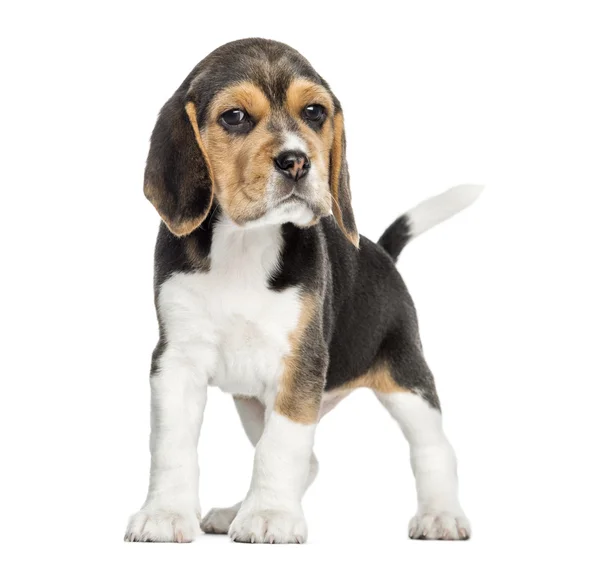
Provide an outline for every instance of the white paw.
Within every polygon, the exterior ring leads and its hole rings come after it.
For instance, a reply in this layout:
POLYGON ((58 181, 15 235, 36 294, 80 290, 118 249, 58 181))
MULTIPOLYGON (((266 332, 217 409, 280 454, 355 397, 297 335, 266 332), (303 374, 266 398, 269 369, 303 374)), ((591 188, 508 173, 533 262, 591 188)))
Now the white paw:
POLYGON ((300 544, 305 542, 307 537, 307 529, 305 520, 301 510, 294 511, 271 509, 259 509, 245 512, 242 508, 234 520, 229 530, 229 535, 233 541, 240 542, 259 543, 282 544, 296 543, 300 544))
POLYGON ((131 517, 127 529, 124 540, 130 542, 175 542, 180 543, 193 541, 199 535, 199 512, 192 510, 180 511, 161 509, 142 509, 131 517))
POLYGON ((210 510, 200 523, 200 527, 203 532, 207 534, 227 534, 229 528, 236 516, 240 507, 240 503, 234 506, 226 508, 214 508, 210 510))
POLYGON ((436 512, 419 512, 409 521, 409 538, 414 539, 439 540, 467 540, 471 535, 471 528, 468 520, 462 513, 442 511, 436 512))

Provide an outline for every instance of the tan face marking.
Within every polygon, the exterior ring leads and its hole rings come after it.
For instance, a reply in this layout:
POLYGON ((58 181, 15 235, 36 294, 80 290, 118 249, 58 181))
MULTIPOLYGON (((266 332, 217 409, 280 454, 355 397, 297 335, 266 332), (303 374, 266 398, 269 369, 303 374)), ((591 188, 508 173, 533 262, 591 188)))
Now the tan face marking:
POLYGON ((260 216, 266 212, 265 190, 273 168, 272 154, 277 140, 268 131, 266 126, 271 110, 269 102, 263 92, 251 82, 243 82, 230 87, 215 96, 209 107, 207 124, 201 132, 212 167, 215 181, 215 189, 219 202, 231 219, 240 224, 260 216), (246 135, 228 133, 218 122, 220 116, 225 112, 232 109, 241 109, 252 117, 256 122, 256 127, 246 135))
POLYGON ((303 184, 316 214, 312 225, 322 216, 329 214, 332 206, 328 180, 329 172, 330 152, 334 137, 332 116, 334 110, 332 97, 325 88, 304 79, 293 80, 288 88, 283 106, 273 107, 263 91, 256 85, 248 81, 235 84, 218 93, 209 105, 206 124, 199 133, 199 145, 203 147, 210 162, 216 197, 228 216, 240 225, 263 216, 270 209, 270 192, 285 191, 287 181, 274 170, 274 159, 284 147, 291 134, 304 144, 311 162, 311 169, 303 184), (223 113, 235 109, 240 109, 252 118, 254 126, 248 133, 234 133, 225 130, 219 120, 223 113), (318 132, 308 125, 302 116, 303 109, 310 104, 320 104, 326 109, 327 118, 318 132), (294 121, 294 127, 286 127, 291 117, 294 121))
POLYGON ((286 95, 287 106, 292 116, 299 116, 304 108, 309 105, 316 104, 322 105, 326 110, 328 116, 332 116, 334 111, 333 101, 331 96, 323 86, 314 83, 305 79, 296 79, 289 85, 286 95))

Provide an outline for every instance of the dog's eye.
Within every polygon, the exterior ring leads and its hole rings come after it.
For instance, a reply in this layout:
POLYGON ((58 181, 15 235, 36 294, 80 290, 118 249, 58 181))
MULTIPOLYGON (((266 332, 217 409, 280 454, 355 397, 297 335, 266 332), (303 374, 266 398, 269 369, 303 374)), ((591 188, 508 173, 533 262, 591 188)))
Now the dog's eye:
POLYGON ((247 132, 252 128, 253 124, 247 113, 239 109, 234 109, 224 112, 220 117, 220 122, 226 130, 234 132, 247 132))
POLYGON ((313 104, 305 107, 302 113, 304 119, 310 122, 315 123, 319 123, 323 121, 326 115, 324 107, 318 104, 313 104))

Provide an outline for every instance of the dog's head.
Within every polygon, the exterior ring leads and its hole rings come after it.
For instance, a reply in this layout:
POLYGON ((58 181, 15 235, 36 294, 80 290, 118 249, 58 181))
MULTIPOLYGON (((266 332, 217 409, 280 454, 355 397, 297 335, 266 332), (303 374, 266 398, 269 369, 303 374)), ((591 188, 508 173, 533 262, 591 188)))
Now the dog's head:
POLYGON ((239 225, 248 226, 264 223, 294 223, 300 226, 311 226, 322 217, 333 213, 339 226, 353 244, 358 245, 358 238, 351 203, 342 111, 339 103, 327 84, 298 52, 281 43, 259 39, 246 39, 227 44, 217 49, 197 65, 161 111, 152 136, 145 174, 144 191, 172 233, 178 236, 185 236, 201 225, 206 218, 215 200, 229 218, 239 225))

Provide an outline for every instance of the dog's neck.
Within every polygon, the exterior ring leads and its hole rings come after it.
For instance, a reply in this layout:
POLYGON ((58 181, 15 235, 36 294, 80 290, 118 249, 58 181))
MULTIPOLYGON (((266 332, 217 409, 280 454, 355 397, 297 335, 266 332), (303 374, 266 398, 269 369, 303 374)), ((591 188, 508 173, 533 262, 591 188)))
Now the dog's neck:
POLYGON ((261 225, 249 227, 241 227, 222 214, 214 223, 210 253, 211 261, 211 270, 218 271, 229 276, 233 276, 246 279, 252 283, 268 279, 277 267, 280 259, 283 241, 281 230, 282 225, 261 225))

